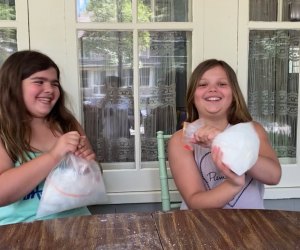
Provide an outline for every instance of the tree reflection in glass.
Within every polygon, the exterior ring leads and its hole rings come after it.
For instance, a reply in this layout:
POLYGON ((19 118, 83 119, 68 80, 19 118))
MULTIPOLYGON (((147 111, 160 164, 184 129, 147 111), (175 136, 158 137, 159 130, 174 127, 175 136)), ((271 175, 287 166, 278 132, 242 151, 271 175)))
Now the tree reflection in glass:
MULTIPOLYGON (((0 66, 6 58, 11 54, 17 51, 17 36, 16 29, 10 28, 1 28, 0 31, 0 66)), ((14 20, 16 19, 15 6, 15 1, 13 0, 4 0, 0 1, 0 20, 14 20)))

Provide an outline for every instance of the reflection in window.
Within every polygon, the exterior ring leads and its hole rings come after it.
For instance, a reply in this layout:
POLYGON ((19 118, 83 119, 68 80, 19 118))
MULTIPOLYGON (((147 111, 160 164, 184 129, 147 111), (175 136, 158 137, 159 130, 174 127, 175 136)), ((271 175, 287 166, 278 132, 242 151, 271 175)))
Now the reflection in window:
MULTIPOLYGON (((77 18, 79 22, 104 22, 109 23, 114 22, 132 22, 132 0, 120 0, 116 1, 108 0, 77 0, 77 18)), ((137 8, 138 22, 186 22, 191 21, 191 0, 137 0, 137 8)))
POLYGON ((133 52, 132 43, 132 32, 106 31, 78 31, 79 51, 79 63, 80 67, 83 104, 84 122, 86 132, 91 141, 92 145, 96 152, 98 160, 102 162, 134 162, 134 136, 130 133, 130 129, 134 129, 133 92, 133 80, 132 57, 133 52))
POLYGON ((105 22, 109 23, 114 22, 132 22, 132 5, 131 0, 120 0, 116 1, 108 0, 77 0, 77 17, 79 22, 105 22))
POLYGON ((297 128, 298 104, 299 82, 300 38, 300 31, 286 30, 278 30, 276 31, 251 31, 249 41, 248 103, 250 111, 254 119, 262 123, 266 129, 270 139, 279 157, 296 158, 297 128))
POLYGON ((182 31, 171 31, 157 32, 153 31, 149 32, 139 32, 139 63, 140 67, 139 71, 140 81, 139 85, 141 129, 142 157, 143 161, 157 161, 156 132, 160 130, 167 134, 171 134, 181 127, 182 122, 185 118, 185 97, 187 81, 188 61, 190 60, 188 51, 190 47, 190 33, 182 31))
POLYGON ((0 20, 15 20, 16 18, 15 5, 15 1, 13 0, 1 0, 0 3, 0 20))
POLYGON ((191 0, 138 0, 138 21, 141 22, 186 22, 191 21, 189 14, 191 4, 191 0))
POLYGON ((249 16, 249 20, 252 21, 277 21, 277 16, 278 0, 250 0, 249 3, 249 12, 250 10, 249 16))
POLYGON ((300 1, 298 0, 250 0, 249 3, 249 20, 252 21, 300 21, 300 1), (281 16, 278 16, 278 13, 281 13, 281 16), (278 3, 281 2, 281 4, 278 3))
POLYGON ((4 29, 0 29, 0 66, 8 56, 13 53, 17 51, 17 45, 16 30, 14 29, 6 29, 2 28, 4 29))

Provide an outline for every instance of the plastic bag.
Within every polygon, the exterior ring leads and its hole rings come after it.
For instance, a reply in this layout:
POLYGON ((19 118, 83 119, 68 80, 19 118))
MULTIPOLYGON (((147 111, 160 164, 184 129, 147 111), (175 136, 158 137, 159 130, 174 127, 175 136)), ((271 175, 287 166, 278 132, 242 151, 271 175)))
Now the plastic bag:
POLYGON ((46 179, 41 199, 36 216, 38 218, 63 211, 81 207, 91 205, 103 203, 107 200, 106 191, 99 165, 96 161, 88 161, 73 154, 68 154, 57 166, 56 168, 52 170, 46 179))
POLYGON ((223 157, 222 162, 227 165, 230 169, 238 175, 242 175, 243 174, 254 165, 257 160, 259 152, 259 144, 260 144, 258 136, 251 122, 241 123, 232 126, 227 129, 223 132, 217 135, 212 142, 212 146, 218 146, 223 153, 223 157))
POLYGON ((193 151, 192 141, 194 138, 194 133, 203 125, 203 121, 200 119, 198 119, 191 123, 185 122, 184 121, 183 128, 183 134, 184 148, 188 149, 189 150, 193 151))

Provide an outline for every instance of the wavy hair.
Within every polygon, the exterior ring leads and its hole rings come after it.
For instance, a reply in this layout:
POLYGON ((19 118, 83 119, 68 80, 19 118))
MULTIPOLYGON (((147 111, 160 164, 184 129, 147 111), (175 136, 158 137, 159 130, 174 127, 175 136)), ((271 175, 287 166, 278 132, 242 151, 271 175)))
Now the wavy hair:
MULTIPOLYGON (((31 130, 30 123, 32 117, 26 108, 23 97, 22 86, 22 81, 37 72, 53 68, 57 71, 57 79, 60 79, 60 70, 54 61, 46 55, 37 51, 29 50, 23 50, 10 55, 3 64, 0 70, 0 138, 5 148, 13 162, 21 159, 23 163, 30 159, 28 152, 36 150, 30 146, 31 130)), ((60 84, 59 85, 60 96, 52 110, 47 116, 46 119, 53 134, 57 132, 65 133, 74 130, 78 130, 78 123, 76 119, 72 114, 65 106, 65 94, 60 84)))
POLYGON ((233 69, 225 62, 221 60, 212 59, 208 59, 200 63, 194 70, 189 80, 186 98, 187 114, 187 122, 192 122, 198 119, 199 115, 196 107, 194 103, 194 95, 198 82, 206 71, 217 66, 222 67, 226 73, 232 88, 233 99, 227 115, 228 122, 231 124, 236 124, 241 122, 245 122, 252 121, 252 118, 249 112, 245 101, 239 86, 238 82, 237 77, 233 69))

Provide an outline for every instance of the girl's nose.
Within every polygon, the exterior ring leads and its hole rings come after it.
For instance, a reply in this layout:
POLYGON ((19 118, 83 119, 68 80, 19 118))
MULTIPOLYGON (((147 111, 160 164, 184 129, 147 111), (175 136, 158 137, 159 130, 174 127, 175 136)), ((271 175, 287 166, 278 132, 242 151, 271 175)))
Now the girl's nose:
POLYGON ((47 92, 53 93, 51 92, 53 92, 53 88, 54 88, 52 84, 49 82, 44 82, 43 87, 44 87, 44 91, 47 92))
POLYGON ((217 86, 213 84, 214 85, 210 85, 209 90, 211 92, 215 92, 217 90, 217 86))

